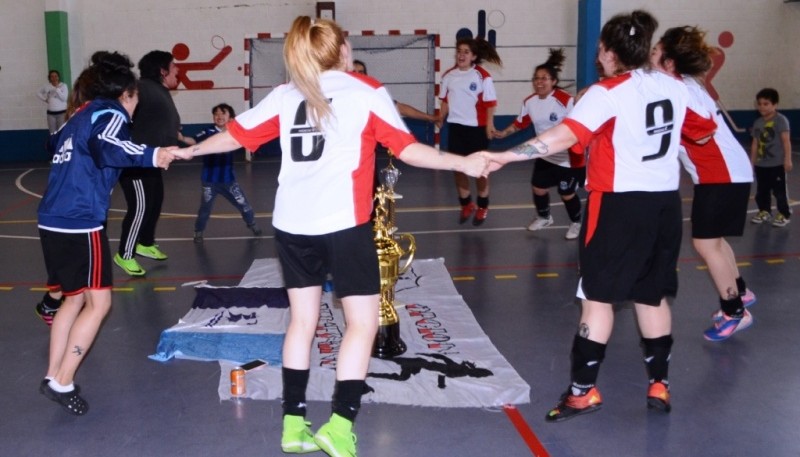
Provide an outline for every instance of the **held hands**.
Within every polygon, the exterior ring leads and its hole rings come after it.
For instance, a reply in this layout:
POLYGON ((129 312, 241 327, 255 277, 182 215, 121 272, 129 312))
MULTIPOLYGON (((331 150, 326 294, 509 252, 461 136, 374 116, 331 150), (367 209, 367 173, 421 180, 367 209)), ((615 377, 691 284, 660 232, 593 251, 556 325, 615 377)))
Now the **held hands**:
POLYGON ((194 156, 192 152, 193 147, 182 148, 174 147, 170 151, 177 159, 184 160, 191 160, 194 156))
POLYGON ((494 138, 497 139, 501 139, 506 137, 511 133, 506 130, 500 130, 494 132, 494 138))
POLYGON ((493 161, 493 153, 486 151, 479 151, 464 157, 465 163, 464 169, 460 171, 469 176, 477 178, 480 177, 488 177, 490 172, 498 170, 502 166, 493 161))
POLYGON ((176 160, 188 160, 192 159, 191 148, 185 148, 181 149, 176 146, 172 146, 168 147, 162 147, 157 150, 156 155, 157 153, 156 163, 157 167, 167 170, 172 161, 176 160))

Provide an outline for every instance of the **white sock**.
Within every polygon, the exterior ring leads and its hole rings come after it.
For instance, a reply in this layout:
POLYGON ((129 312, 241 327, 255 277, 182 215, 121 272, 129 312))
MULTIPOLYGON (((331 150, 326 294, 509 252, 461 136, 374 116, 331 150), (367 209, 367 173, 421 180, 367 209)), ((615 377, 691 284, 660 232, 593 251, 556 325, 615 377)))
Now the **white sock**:
POLYGON ((65 393, 70 392, 74 390, 74 383, 70 383, 69 385, 64 386, 60 384, 54 379, 50 379, 49 383, 49 387, 55 391, 61 393, 65 393))

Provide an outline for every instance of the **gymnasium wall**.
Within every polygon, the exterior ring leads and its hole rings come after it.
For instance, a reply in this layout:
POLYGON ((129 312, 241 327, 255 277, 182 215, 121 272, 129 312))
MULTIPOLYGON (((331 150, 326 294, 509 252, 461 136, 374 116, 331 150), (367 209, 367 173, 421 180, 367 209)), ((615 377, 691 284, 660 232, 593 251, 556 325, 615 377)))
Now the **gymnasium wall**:
MULTIPOLYGON (((0 162, 13 162, 46 160, 42 146, 46 137, 45 106, 34 94, 45 81, 48 70, 44 11, 67 11, 71 74, 77 76, 94 50, 119 50, 136 61, 149 50, 158 49, 174 52, 177 62, 185 68, 184 81, 174 95, 182 120, 189 132, 210 121, 209 107, 225 101, 241 112, 248 104, 244 96, 246 54, 243 41, 262 32, 282 37, 296 15, 316 15, 316 2, 300 0, 175 0, 167 3, 160 0, 82 0, 44 0, 17 2, 2 0, 4 13, 0 17, 0 38, 4 44, 0 53, 0 162)), ((439 57, 442 71, 453 65, 455 34, 464 29, 491 34, 505 65, 501 68, 488 66, 496 82, 499 99, 497 127, 504 127, 518 111, 522 99, 532 91, 529 81, 533 67, 546 59, 548 47, 564 47, 569 58, 561 78, 566 85, 575 83, 578 0, 440 1, 414 0, 373 2, 341 0, 335 2, 337 22, 345 29, 359 34, 366 30, 380 34, 395 30, 408 34, 420 29, 440 34, 439 57), (483 11, 486 19, 479 21, 479 12, 483 11)), ((675 0, 668 2, 653 0, 603 0, 601 21, 636 7, 650 10, 660 21, 659 33, 669 27, 687 24, 700 26, 708 31, 708 41, 723 48, 725 60, 712 83, 736 122, 747 128, 754 118, 753 96, 761 87, 776 87, 782 95, 781 110, 789 114, 795 128, 800 128, 800 87, 797 83, 800 61, 796 45, 800 40, 800 3, 786 3, 782 0, 675 0)))

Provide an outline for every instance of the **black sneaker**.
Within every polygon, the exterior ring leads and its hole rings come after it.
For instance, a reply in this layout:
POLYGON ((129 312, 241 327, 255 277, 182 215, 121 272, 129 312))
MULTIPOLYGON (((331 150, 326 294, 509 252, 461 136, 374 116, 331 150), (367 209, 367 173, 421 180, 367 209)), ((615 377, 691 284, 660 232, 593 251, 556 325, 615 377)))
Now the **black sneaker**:
POLYGON ((201 231, 196 231, 195 230, 193 239, 194 243, 203 243, 203 232, 201 231))
POLYGON ((69 413, 78 416, 82 416, 88 412, 88 403, 79 395, 80 389, 76 384, 72 391, 63 393, 53 390, 49 385, 49 379, 43 379, 40 385, 39 391, 47 398, 58 403, 69 413))
POLYGON ((35 311, 37 315, 43 320, 46 325, 51 326, 55 315, 59 308, 61 303, 64 301, 64 296, 59 300, 52 299, 47 292, 40 302, 35 305, 35 311), (55 307, 48 306, 47 302, 55 302, 59 305, 55 307))
POLYGON ((247 227, 252 231, 252 232, 255 237, 259 237, 261 236, 263 232, 262 231, 256 224, 247 227))

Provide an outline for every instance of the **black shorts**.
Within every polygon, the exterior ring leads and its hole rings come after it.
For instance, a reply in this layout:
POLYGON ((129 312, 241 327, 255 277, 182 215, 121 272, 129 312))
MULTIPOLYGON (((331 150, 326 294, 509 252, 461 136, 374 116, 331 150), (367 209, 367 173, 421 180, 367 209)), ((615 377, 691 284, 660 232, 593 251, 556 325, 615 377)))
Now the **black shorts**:
POLYGON ((632 300, 638 303, 657 306, 664 297, 677 295, 677 261, 680 249, 682 229, 681 201, 678 191, 656 192, 590 193, 585 210, 584 224, 581 229, 579 254, 581 277, 578 294, 580 298, 609 303, 632 300))
POLYGON ((742 236, 746 221, 747 210, 750 197, 750 183, 728 183, 726 184, 700 184, 694 186, 694 194, 691 213, 692 229, 692 237, 698 239, 712 239, 733 236, 742 236))
POLYGON ((534 166, 531 178, 531 185, 541 189, 548 189, 552 187, 557 187, 558 195, 570 195, 574 194, 579 186, 583 186, 585 179, 586 170, 585 167, 576 168, 564 167, 554 164, 546 160, 539 158, 534 161, 534 166))
POLYGON ((86 289, 107 289, 113 286, 112 260, 107 235, 105 229, 87 233, 65 233, 39 229, 40 240, 43 252, 48 278, 48 286, 52 291, 59 286, 65 295, 69 296, 81 293, 86 289))
POLYGON ((278 257, 282 268, 285 288, 300 288, 323 285, 328 274, 332 275, 334 288, 338 297, 373 295, 380 293, 380 276, 378 258, 371 223, 367 223, 355 227, 323 235, 300 235, 292 234, 275 229, 275 237, 278 257))
POLYGON ((465 156, 478 151, 487 150, 489 145, 489 140, 486 134, 486 127, 482 126, 475 127, 452 123, 448 123, 448 148, 449 152, 460 155, 465 156))

